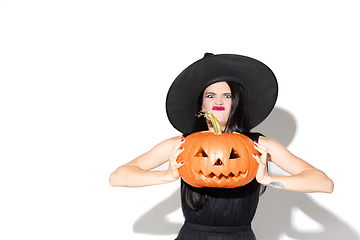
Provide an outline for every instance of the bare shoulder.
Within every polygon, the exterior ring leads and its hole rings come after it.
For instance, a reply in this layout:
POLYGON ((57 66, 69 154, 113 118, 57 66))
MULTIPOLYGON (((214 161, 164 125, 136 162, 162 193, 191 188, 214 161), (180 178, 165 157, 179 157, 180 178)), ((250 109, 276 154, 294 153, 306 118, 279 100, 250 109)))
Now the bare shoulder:
POLYGON ((260 138, 259 136, 259 144, 265 147, 270 155, 271 157, 271 161, 275 162, 279 162, 279 160, 288 159, 292 159, 297 158, 299 157, 294 156, 287 148, 280 143, 270 138, 265 137, 261 136, 260 138))
POLYGON ((299 157, 298 157, 293 154, 284 146, 278 142, 272 139, 265 137, 260 136, 259 140, 259 144, 266 148, 267 148, 268 153, 271 161, 284 170, 293 175, 298 173, 306 169, 313 169, 315 168, 299 157))
POLYGON ((272 139, 262 136, 260 136, 259 139, 259 144, 263 145, 265 147, 269 149, 267 150, 278 151, 284 151, 288 152, 288 151, 283 145, 276 141, 272 139))
POLYGON ((151 148, 151 152, 153 150, 159 150, 157 149, 164 150, 172 150, 177 143, 178 143, 182 136, 175 136, 177 137, 173 137, 165 140, 156 145, 152 150, 151 148))
POLYGON ((181 138, 181 136, 175 136, 177 137, 170 138, 165 140, 161 142, 155 146, 149 151, 145 154, 158 155, 164 156, 163 155, 167 156, 167 158, 169 158, 175 146, 181 138))

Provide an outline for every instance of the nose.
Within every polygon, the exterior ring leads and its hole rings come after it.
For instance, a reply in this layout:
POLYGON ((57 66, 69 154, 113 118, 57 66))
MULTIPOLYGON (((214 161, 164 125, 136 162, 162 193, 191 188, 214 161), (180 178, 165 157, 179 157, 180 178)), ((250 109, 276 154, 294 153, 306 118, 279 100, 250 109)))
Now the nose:
POLYGON ((223 103, 223 99, 221 97, 217 97, 215 101, 215 104, 220 105, 224 104, 223 103))

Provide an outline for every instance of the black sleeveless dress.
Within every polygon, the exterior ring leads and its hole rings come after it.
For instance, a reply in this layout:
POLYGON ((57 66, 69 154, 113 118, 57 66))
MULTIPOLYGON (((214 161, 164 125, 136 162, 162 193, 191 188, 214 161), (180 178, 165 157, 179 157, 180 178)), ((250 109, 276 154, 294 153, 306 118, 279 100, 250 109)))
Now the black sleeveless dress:
MULTIPOLYGON (((185 220, 185 222, 180 231, 176 240, 257 240, 251 228, 251 222, 255 214, 259 199, 260 185, 255 179, 247 185, 241 187, 229 189, 221 188, 194 188, 182 180, 181 181, 182 208, 185 220)), ((253 140, 258 141, 260 134, 256 133, 252 133, 249 137, 253 140)))

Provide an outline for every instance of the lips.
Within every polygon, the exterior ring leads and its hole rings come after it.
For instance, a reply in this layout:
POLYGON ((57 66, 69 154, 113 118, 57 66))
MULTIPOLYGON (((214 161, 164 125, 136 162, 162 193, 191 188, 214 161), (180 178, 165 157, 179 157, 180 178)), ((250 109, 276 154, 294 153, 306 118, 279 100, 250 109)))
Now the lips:
POLYGON ((224 111, 225 109, 225 107, 221 106, 213 106, 212 110, 217 111, 224 111))

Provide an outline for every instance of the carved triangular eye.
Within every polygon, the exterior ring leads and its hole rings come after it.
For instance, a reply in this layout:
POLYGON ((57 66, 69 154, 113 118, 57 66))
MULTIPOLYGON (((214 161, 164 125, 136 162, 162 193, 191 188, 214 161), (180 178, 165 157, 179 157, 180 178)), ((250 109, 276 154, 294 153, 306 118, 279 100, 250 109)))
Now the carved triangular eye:
POLYGON ((231 151, 229 159, 237 159, 242 157, 237 153, 237 151, 236 150, 232 148, 232 151, 231 151))
POLYGON ((222 161, 219 159, 218 158, 214 165, 215 166, 219 166, 224 165, 222 161))
POLYGON ((194 156, 195 157, 208 157, 208 156, 205 151, 204 151, 202 147, 200 147, 194 156))

